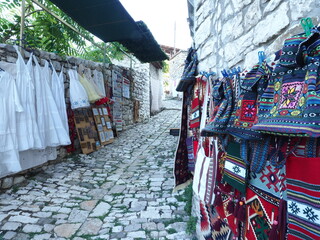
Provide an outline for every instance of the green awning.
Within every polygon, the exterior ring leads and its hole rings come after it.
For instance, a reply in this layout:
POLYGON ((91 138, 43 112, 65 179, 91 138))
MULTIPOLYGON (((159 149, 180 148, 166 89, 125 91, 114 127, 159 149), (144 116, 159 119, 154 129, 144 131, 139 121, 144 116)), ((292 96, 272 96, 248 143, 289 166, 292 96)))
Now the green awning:
POLYGON ((49 0, 52 2, 81 26, 105 42, 119 42, 125 46, 130 51, 142 62, 147 62, 160 61, 168 59, 167 55, 162 51, 159 45, 145 24, 140 22, 135 22, 118 0, 76 0, 78 1, 70 0, 49 0))

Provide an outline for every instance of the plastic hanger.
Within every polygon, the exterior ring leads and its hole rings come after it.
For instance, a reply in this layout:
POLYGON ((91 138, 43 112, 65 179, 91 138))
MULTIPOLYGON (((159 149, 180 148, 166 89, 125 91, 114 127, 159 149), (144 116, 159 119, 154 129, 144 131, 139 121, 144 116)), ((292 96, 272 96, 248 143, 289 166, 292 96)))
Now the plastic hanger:
POLYGON ((263 51, 259 51, 258 54, 259 64, 263 64, 262 63, 266 58, 265 52, 263 51))
POLYGON ((202 75, 206 77, 208 80, 210 76, 213 76, 217 74, 215 72, 211 72, 209 73, 205 71, 202 71, 201 73, 200 71, 200 75, 202 75))
POLYGON ((225 77, 229 77, 229 74, 228 73, 224 68, 221 72, 224 78, 225 77))
POLYGON ((305 33, 307 37, 311 34, 311 30, 313 27, 312 19, 308 17, 309 18, 302 18, 300 21, 300 23, 302 27, 303 28, 305 33))

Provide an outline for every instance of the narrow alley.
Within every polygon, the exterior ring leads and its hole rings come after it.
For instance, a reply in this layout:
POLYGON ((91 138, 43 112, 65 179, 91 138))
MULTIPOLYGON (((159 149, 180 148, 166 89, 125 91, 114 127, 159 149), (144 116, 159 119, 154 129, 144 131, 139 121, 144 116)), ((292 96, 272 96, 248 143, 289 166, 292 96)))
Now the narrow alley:
POLYGON ((148 123, 136 125, 132 128, 121 133, 114 143, 105 147, 90 155, 74 155, 60 163, 48 166, 46 170, 36 173, 33 177, 29 178, 24 186, 16 187, 4 192, 0 196, 0 239, 28 240, 53 239, 61 240, 66 239, 80 240, 89 239, 193 239, 186 232, 188 217, 185 212, 185 202, 181 200, 181 191, 178 195, 172 193, 174 181, 173 176, 173 160, 178 138, 173 136, 169 135, 170 128, 179 127, 180 117, 180 101, 167 101, 167 109, 152 117, 148 123))

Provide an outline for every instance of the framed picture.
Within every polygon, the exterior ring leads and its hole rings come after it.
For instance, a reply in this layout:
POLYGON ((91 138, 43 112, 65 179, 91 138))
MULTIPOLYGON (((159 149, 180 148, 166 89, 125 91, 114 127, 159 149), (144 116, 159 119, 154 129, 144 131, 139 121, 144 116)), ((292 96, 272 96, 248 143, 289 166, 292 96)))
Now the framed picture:
POLYGON ((109 115, 108 112, 107 108, 104 107, 103 110, 103 114, 105 115, 109 115))
POLYGON ((104 117, 101 117, 101 122, 104 127, 106 125, 104 117))
POLYGON ((108 131, 106 131, 104 132, 106 141, 109 141, 110 140, 109 136, 108 131))
POLYGON ((99 132, 101 142, 105 142, 105 136, 103 131, 101 132, 99 132))
POLYGON ((97 125, 98 131, 99 132, 103 131, 103 127, 102 124, 99 124, 97 125))
POLYGON ((98 109, 96 108, 92 108, 93 112, 93 115, 96 115, 94 116, 99 115, 98 109))

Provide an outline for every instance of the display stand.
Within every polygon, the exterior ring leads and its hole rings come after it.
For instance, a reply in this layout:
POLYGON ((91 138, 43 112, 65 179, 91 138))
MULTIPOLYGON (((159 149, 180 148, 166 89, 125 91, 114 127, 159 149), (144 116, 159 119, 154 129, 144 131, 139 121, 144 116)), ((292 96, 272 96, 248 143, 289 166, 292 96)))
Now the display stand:
POLYGON ((81 148, 83 153, 86 154, 93 152, 101 148, 101 144, 99 140, 98 133, 95 126, 95 122, 93 117, 92 110, 91 108, 84 108, 82 109, 75 109, 74 112, 74 120, 76 127, 78 136, 80 143, 81 148))
POLYGON ((109 113, 107 107, 103 106, 97 106, 92 108, 93 117, 95 122, 99 137, 100 141, 102 145, 106 145, 112 143, 114 140, 114 134, 113 134, 111 122, 109 117, 109 113))

